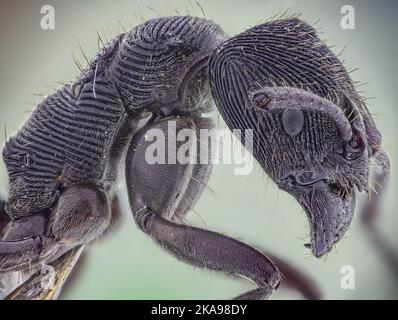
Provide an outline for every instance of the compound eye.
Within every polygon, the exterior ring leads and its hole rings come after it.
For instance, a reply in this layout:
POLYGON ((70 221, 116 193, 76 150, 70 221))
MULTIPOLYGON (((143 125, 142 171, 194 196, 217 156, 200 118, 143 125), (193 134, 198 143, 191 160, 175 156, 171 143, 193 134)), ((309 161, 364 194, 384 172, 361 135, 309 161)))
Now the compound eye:
POLYGON ((284 129, 287 134, 291 136, 295 136, 299 134, 302 130, 304 126, 304 115, 301 109, 287 109, 283 112, 282 117, 282 124, 284 129))

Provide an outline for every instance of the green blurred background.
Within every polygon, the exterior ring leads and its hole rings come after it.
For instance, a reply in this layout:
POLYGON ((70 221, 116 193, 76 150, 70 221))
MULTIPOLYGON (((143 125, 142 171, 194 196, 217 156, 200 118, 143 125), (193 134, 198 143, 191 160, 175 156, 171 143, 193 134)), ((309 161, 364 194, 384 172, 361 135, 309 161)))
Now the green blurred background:
MULTIPOLYGON (((206 227, 238 238, 290 261, 312 276, 318 283, 326 299, 398 299, 398 273, 385 262, 356 217, 345 237, 326 258, 318 259, 312 257, 303 245, 308 239, 309 229, 304 212, 290 196, 276 188, 257 165, 250 176, 235 176, 233 165, 215 165, 209 185, 214 192, 205 191, 189 220, 193 225, 206 227), (355 290, 343 290, 340 285, 342 275, 339 270, 346 265, 353 265, 355 272, 355 290)), ((84 60, 78 45, 78 40, 89 58, 97 52, 97 37, 95 28, 108 39, 123 31, 121 24, 128 29, 146 19, 161 15, 182 14, 203 15, 194 1, 131 1, 93 1, 1 1, 0 5, 0 128, 6 127, 8 135, 14 134, 40 99, 34 93, 51 94, 59 83, 75 78, 79 72, 72 59, 72 52, 83 64, 84 60), (55 30, 40 29, 41 7, 47 4, 55 7, 55 30)), ((396 195, 397 185, 395 166, 397 157, 397 138, 396 77, 398 70, 396 61, 397 5, 395 1, 305 1, 283 0, 273 1, 199 0, 207 17, 217 22, 230 36, 238 33, 279 12, 302 13, 302 18, 311 23, 321 19, 316 25, 322 29, 321 38, 326 39, 336 53, 347 47, 344 56, 348 69, 360 68, 351 75, 356 80, 370 83, 361 87, 365 97, 374 97, 368 104, 384 137, 384 144, 392 159, 392 175, 377 227, 398 253, 397 236, 398 216, 396 210, 398 203, 396 195), (355 30, 344 30, 340 28, 341 8, 345 3, 355 7, 355 30)), ((120 187, 123 205, 123 219, 119 228, 112 234, 90 245, 79 272, 60 298, 67 299, 227 299, 252 287, 247 281, 192 267, 178 261, 160 249, 136 227, 129 211, 122 183, 120 187)), ((0 195, 7 196, 7 174, 1 161, 0 174, 0 195)), ((298 294, 282 289, 273 294, 272 299, 301 298, 298 294)), ((4 146, 5 136, 0 134, 0 145, 4 146)), ((222 129, 224 124, 220 119, 218 123, 222 129)))

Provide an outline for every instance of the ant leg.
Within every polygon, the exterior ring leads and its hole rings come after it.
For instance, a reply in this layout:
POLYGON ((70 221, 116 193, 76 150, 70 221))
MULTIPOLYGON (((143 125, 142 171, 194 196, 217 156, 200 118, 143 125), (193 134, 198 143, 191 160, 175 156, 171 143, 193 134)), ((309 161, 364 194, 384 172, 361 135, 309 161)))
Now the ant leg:
POLYGON ((298 269, 289 263, 285 261, 274 256, 269 255, 272 261, 276 263, 281 274, 283 279, 281 282, 281 286, 300 292, 302 296, 306 299, 311 300, 317 300, 321 299, 322 295, 321 291, 313 280, 309 276, 298 269))
POLYGON ((26 264, 34 264, 44 260, 51 254, 55 253, 60 245, 74 246, 88 242, 94 239, 103 232, 109 223, 110 217, 110 207, 106 194, 95 186, 89 185, 72 186, 65 190, 61 195, 57 205, 51 214, 48 230, 43 230, 42 233, 37 231, 33 225, 33 221, 40 221, 38 216, 31 217, 26 221, 16 220, 17 225, 11 227, 11 231, 12 235, 5 241, 0 241, 0 271, 6 271, 12 269, 18 268, 26 264), (28 221, 32 221, 31 225, 28 221))
POLYGON ((375 222, 380 214, 381 206, 381 200, 386 190, 386 185, 388 181, 390 169, 390 163, 388 155, 382 148, 374 152, 374 165, 372 169, 370 179, 371 183, 371 187, 369 191, 369 199, 366 199, 360 211, 361 222, 367 230, 367 234, 379 253, 381 254, 391 267, 396 277, 398 277, 398 255, 395 248, 388 242, 376 226, 375 222))
POLYGON ((79 246, 69 250, 58 258, 46 265, 51 267, 54 275, 49 283, 48 274, 43 272, 43 270, 39 270, 34 273, 24 282, 10 293, 6 296, 5 300, 50 300, 57 299, 65 283, 79 258, 83 250, 83 246, 79 246))
POLYGON ((49 212, 45 212, 41 213, 36 213, 32 215, 12 220, 8 223, 7 227, 3 229, 4 234, 1 240, 4 241, 15 241, 22 240, 28 238, 33 238, 39 236, 46 235, 46 231, 49 212))
POLYGON ((182 117, 175 119, 164 119, 148 125, 135 135, 129 149, 126 160, 126 179, 130 205, 134 217, 139 227, 160 245, 178 258, 195 266, 216 270, 249 278, 257 284, 258 288, 240 295, 235 299, 265 299, 278 287, 280 275, 275 265, 261 252, 242 242, 232 238, 215 232, 179 224, 169 220, 180 221, 199 197, 210 172, 211 164, 181 163, 165 164, 149 162, 147 158, 149 147, 154 145, 147 138, 153 133, 164 133, 168 147, 164 144, 158 149, 169 150, 179 150, 182 144, 187 148, 190 141, 193 146, 203 146, 204 141, 193 143, 195 136, 202 128, 211 126, 203 120, 182 117), (175 139, 179 132, 191 132, 193 136, 188 142, 175 139), (172 121, 176 121, 175 127, 168 124, 172 121), (170 131, 168 127, 177 129, 170 131))
POLYGON ((259 288, 245 293, 235 298, 244 300, 249 299, 263 299, 268 298, 277 287, 281 278, 278 270, 271 260, 267 258, 264 254, 244 243, 230 237, 214 232, 184 225, 179 225, 166 220, 154 212, 147 208, 143 208, 135 213, 135 218, 138 225, 142 230, 153 238, 157 243, 180 259, 198 267, 221 271, 249 278, 255 282, 259 288))
POLYGON ((12 270, 20 267, 24 265, 33 264, 38 262, 53 252, 57 246, 53 238, 42 236, 34 237, 15 241, 0 241, 0 272, 12 270))
POLYGON ((43 217, 39 215, 30 216, 22 219, 10 220, 4 209, 5 205, 5 201, 0 201, 0 273, 13 270, 25 265, 31 265, 41 261, 45 257, 46 257, 54 251, 56 247, 55 242, 51 237, 44 236, 44 226, 43 217))

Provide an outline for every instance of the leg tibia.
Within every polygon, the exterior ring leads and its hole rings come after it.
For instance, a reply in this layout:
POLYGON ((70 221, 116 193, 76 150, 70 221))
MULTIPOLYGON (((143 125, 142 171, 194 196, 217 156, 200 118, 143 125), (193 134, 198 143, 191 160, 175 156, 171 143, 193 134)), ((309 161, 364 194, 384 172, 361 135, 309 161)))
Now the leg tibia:
POLYGON ((210 231, 188 226, 180 225, 171 222, 164 219, 150 210, 142 209, 137 212, 135 216, 137 222, 143 231, 150 235, 154 240, 178 258, 195 266, 216 270, 249 278, 257 284, 259 288, 241 295, 236 299, 260 299, 267 298, 278 285, 281 277, 276 267, 267 257, 257 250, 244 243, 229 237, 210 231))

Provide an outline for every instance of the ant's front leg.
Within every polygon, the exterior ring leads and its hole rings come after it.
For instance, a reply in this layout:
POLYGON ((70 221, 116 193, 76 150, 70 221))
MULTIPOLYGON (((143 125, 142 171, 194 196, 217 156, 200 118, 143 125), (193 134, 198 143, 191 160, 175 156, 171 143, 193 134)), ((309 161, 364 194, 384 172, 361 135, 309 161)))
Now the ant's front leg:
POLYGON ((152 210, 147 208, 135 212, 135 218, 140 228, 154 239, 159 244, 180 259, 195 266, 212 270, 220 271, 245 277, 252 280, 257 284, 258 288, 239 295, 234 299, 251 300, 255 300, 268 298, 277 287, 281 279, 281 277, 276 266, 264 254, 250 246, 242 242, 218 233, 189 226, 181 225, 168 221, 152 210))
MULTIPOLYGON (((130 205, 135 219, 139 227, 160 245, 178 258, 190 264, 203 268, 220 271, 249 278, 257 284, 258 288, 240 295, 236 299, 263 299, 268 297, 278 286, 281 276, 273 262, 261 252, 242 242, 227 236, 211 231, 175 223, 181 220, 186 213, 193 205, 201 193, 210 173, 211 164, 194 161, 187 162, 177 156, 182 154, 181 150, 189 151, 192 157, 192 152, 203 149, 207 141, 197 141, 199 129, 209 129, 213 127, 201 118, 193 119, 181 117, 176 119, 161 120, 156 123, 148 125, 136 134, 128 151, 126 167, 126 176, 130 205), (164 158, 169 160, 173 153, 177 155, 176 161, 171 163, 154 163, 152 157, 154 149, 158 149, 156 154, 159 158, 159 152, 165 151, 164 158), (188 139, 184 140, 178 139, 183 132, 191 132, 188 139), (147 141, 152 139, 155 132, 157 137, 155 148, 153 142, 147 141), (174 132, 169 128, 175 128, 174 132)), ((199 159, 206 162, 203 152, 197 156, 190 159, 199 159)))

